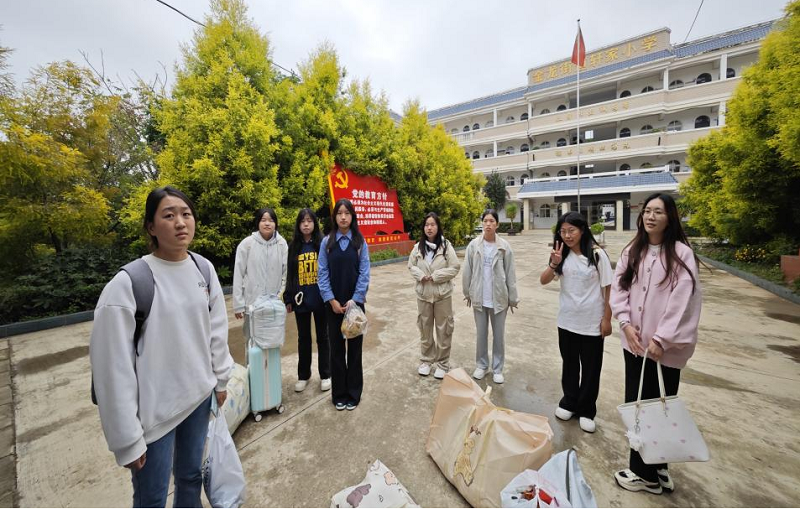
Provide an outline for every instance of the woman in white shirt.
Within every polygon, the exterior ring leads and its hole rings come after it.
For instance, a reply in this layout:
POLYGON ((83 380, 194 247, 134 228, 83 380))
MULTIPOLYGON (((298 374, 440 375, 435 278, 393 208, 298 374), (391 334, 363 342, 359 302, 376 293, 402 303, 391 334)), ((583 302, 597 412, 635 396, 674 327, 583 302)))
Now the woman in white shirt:
POLYGON ((556 279, 560 280, 560 306, 557 321, 560 351, 562 358, 562 384, 563 396, 555 412, 556 418, 567 421, 577 414, 581 429, 592 434, 595 430, 596 402, 599 392, 599 385, 603 356, 603 339, 611 333, 611 310, 609 304, 610 286, 614 280, 610 260, 604 250, 599 247, 582 215, 577 212, 570 212, 561 216, 557 222, 552 251, 546 268, 539 278, 543 286, 556 279))
POLYGON ((482 215, 483 234, 470 242, 467 248, 462 276, 462 288, 467 305, 472 307, 477 330, 476 367, 472 377, 479 380, 486 375, 489 369, 488 354, 488 329, 491 322, 493 338, 492 345, 492 362, 493 382, 499 384, 504 383, 504 330, 507 311, 518 307, 519 301, 516 285, 514 257, 510 245, 503 239, 497 237, 496 232, 499 221, 497 211, 488 208, 482 215))

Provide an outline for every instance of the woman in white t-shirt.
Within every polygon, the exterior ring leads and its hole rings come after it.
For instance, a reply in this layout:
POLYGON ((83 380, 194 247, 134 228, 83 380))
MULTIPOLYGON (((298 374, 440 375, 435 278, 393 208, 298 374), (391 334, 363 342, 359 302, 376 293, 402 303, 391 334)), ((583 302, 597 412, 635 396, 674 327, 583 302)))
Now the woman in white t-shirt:
POLYGON ((552 250, 547 267, 540 276, 540 282, 545 285, 556 279, 560 280, 560 306, 557 321, 560 351, 562 358, 562 384, 563 396, 555 412, 555 417, 567 421, 577 414, 580 426, 585 432, 593 433, 595 429, 596 402, 598 395, 603 356, 603 338, 611 334, 611 310, 609 304, 610 286, 614 280, 610 260, 604 250, 599 247, 582 215, 577 212, 570 212, 561 216, 557 222, 552 250))

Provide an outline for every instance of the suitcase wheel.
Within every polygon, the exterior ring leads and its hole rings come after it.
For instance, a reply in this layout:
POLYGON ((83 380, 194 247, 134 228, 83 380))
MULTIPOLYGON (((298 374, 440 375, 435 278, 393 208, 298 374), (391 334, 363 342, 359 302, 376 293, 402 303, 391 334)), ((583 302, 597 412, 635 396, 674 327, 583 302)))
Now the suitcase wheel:
POLYGON ((285 412, 285 407, 282 403, 277 409, 277 411, 280 415, 281 414, 285 412))
POLYGON ((256 422, 260 422, 262 419, 262 415, 259 413, 254 413, 254 418, 256 422))

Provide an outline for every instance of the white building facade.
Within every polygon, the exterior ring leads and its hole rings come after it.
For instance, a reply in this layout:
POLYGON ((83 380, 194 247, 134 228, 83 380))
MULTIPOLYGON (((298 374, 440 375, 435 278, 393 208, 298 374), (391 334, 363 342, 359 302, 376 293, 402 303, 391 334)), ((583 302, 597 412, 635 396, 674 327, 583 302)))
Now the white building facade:
POLYGON ((774 22, 768 22, 673 46, 667 27, 589 52, 580 76, 580 143, 577 138, 578 120, 576 89, 576 67, 569 58, 530 69, 526 86, 428 112, 429 123, 440 124, 459 142, 475 171, 487 176, 496 171, 505 181, 509 200, 520 204, 524 229, 551 228, 560 213, 578 209, 578 189, 580 185, 580 210, 592 222, 599 221, 616 230, 633 229, 642 200, 655 191, 677 194, 678 185, 691 175, 686 160, 689 144, 725 124, 726 104, 746 68, 757 61, 759 47, 774 22), (578 180, 578 154, 580 149, 580 176, 578 180))

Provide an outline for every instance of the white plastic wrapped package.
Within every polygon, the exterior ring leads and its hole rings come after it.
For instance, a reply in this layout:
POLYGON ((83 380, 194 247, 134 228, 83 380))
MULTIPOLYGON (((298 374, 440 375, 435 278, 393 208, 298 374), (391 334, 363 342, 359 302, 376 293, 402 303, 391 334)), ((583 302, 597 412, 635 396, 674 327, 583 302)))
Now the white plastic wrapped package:
POLYGON ((244 335, 246 339, 251 340, 262 349, 281 347, 285 340, 285 331, 286 309, 284 303, 276 296, 265 296, 258 298, 252 305, 247 308, 247 316, 244 322, 244 335))
POLYGON ((244 502, 246 491, 244 474, 238 453, 227 426, 224 413, 220 411, 216 403, 216 399, 212 397, 212 408, 202 466, 202 477, 204 490, 211 506, 217 508, 239 508, 244 502))
POLYGON ((250 412, 250 391, 248 373, 248 369, 240 364, 234 364, 227 386, 227 398, 223 406, 223 410, 230 434, 233 434, 250 412))
POLYGON ((501 493, 502 507, 507 508, 538 507, 574 507, 597 508, 597 502, 590 487, 586 482, 577 459, 574 449, 569 449, 552 456, 538 471, 532 470, 526 470, 514 478, 501 493))
POLYGON ((357 507, 380 508, 412 508, 419 507, 391 470, 386 467, 380 460, 376 460, 373 464, 369 466, 367 474, 360 484, 346 488, 333 496, 331 502, 331 508, 353 508, 357 507))
POLYGON ((365 312, 357 305, 352 305, 345 313, 341 327, 341 332, 346 339, 351 339, 366 334, 368 327, 368 322, 365 312))

